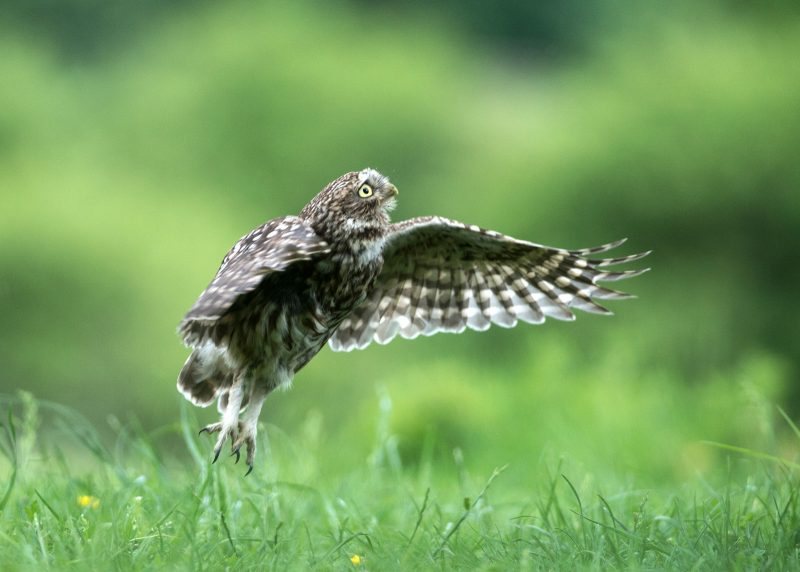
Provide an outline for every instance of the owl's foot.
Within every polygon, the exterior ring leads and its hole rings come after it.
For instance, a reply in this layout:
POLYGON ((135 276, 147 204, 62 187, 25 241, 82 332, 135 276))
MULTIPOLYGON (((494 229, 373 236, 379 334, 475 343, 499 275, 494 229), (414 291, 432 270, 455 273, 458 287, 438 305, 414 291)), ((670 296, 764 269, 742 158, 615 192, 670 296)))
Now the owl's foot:
POLYGON ((266 396, 266 392, 262 391, 256 391, 251 396, 250 402, 239 424, 239 431, 237 437, 233 442, 232 446, 232 450, 238 462, 239 458, 239 452, 242 446, 246 446, 246 462, 248 469, 244 476, 248 475, 253 471, 256 449, 257 423, 264 400, 266 396))
MULTIPOLYGON (((239 416, 243 399, 243 379, 240 373, 235 379, 233 383, 225 395, 224 407, 222 413, 222 418, 220 422, 211 424, 203 428, 200 433, 207 432, 211 434, 218 432, 220 433, 214 448, 214 455, 212 463, 216 462, 226 441, 230 439, 232 444, 236 439, 239 432, 239 416)), ((223 396, 219 398, 222 400, 223 396)))
POLYGON ((198 434, 207 433, 212 434, 220 431, 222 427, 222 422, 218 422, 207 425, 200 430, 198 434))
POLYGON ((240 430, 237 437, 232 444, 232 455, 236 455, 236 462, 238 463, 240 456, 240 450, 242 446, 246 446, 246 462, 248 469, 245 476, 249 475, 252 471, 254 467, 254 460, 256 449, 257 419, 252 420, 248 420, 240 424, 240 430))
MULTIPOLYGON (((208 425, 201 429, 200 433, 206 433, 213 434, 219 432, 220 434, 214 448, 214 455, 212 463, 215 463, 218 459, 225 442, 230 438, 233 450, 233 444, 237 439, 239 431, 238 423, 232 426, 227 426, 222 422, 216 422, 208 425)), ((238 461, 238 452, 237 454, 237 463, 238 461)))
POLYGON ((230 438, 231 444, 231 456, 235 456, 237 464, 240 459, 242 445, 246 447, 246 462, 248 469, 245 476, 253 471, 256 446, 257 424, 262 405, 266 396, 266 391, 255 391, 251 394, 249 404, 240 419, 241 396, 239 392, 232 393, 224 410, 222 420, 219 422, 210 424, 200 430, 200 433, 220 433, 214 448, 214 455, 213 462, 216 462, 220 455, 225 442, 230 438))

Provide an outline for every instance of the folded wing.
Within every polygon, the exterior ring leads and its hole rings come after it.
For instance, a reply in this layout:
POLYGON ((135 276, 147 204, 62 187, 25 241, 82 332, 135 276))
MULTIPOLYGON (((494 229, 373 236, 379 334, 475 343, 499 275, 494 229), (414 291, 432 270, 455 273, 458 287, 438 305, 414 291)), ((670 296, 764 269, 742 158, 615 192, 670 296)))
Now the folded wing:
POLYGON ((211 324, 223 316, 240 297, 254 290, 270 274, 283 271, 293 264, 311 259, 317 255, 330 252, 330 247, 311 227, 298 217, 288 216, 268 221, 239 240, 224 258, 215 277, 185 316, 179 327, 180 332, 186 342, 190 344, 197 341, 198 336, 202 336, 203 326, 211 324))

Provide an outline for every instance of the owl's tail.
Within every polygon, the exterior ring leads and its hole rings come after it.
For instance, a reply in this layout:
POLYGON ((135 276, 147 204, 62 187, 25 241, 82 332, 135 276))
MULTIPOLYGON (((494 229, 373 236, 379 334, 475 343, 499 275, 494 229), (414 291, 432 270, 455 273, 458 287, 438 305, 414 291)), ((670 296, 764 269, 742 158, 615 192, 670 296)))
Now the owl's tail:
POLYGON ((211 404, 220 392, 232 384, 232 372, 224 366, 221 359, 211 356, 201 350, 194 350, 185 363, 178 377, 177 388, 185 397, 195 405, 205 407, 211 404))

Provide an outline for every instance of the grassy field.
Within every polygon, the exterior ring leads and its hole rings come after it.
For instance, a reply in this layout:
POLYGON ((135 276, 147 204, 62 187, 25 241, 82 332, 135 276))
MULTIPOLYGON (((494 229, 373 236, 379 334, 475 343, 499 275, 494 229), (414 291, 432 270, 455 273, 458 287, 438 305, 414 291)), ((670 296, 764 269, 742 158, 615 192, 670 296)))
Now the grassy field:
MULTIPOLYGON (((0 570, 125 570, 320 569, 347 570, 448 569, 523 570, 628 569, 800 569, 800 508, 797 465, 753 451, 726 451, 720 469, 673 486, 642 490, 627 482, 592 474, 568 458, 546 455, 527 462, 527 482, 511 484, 506 479, 512 467, 477 473, 459 448, 453 451, 447 470, 423 461, 405 467, 385 419, 377 429, 374 449, 359 464, 338 465, 334 457, 317 456, 313 428, 292 439, 272 426, 263 427, 256 472, 244 479, 244 468, 227 459, 215 465, 209 464, 208 444, 196 436, 197 422, 184 407, 180 423, 147 433, 111 419, 118 438, 105 445, 90 425, 74 411, 25 396, 10 401, 2 439, 4 492, 0 505, 0 570)), ((784 420, 800 439, 797 427, 784 420)), ((722 449, 708 442, 697 446, 722 449)))

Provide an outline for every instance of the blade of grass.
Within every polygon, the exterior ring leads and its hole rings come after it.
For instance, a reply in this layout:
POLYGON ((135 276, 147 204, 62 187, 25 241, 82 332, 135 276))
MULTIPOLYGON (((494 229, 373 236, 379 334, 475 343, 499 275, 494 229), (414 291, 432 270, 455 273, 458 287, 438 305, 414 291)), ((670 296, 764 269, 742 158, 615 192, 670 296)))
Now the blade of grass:
POLYGON ((492 483, 509 465, 504 466, 494 470, 492 474, 476 498, 474 502, 471 502, 459 519, 446 534, 438 548, 433 552, 432 556, 435 557, 439 555, 444 549, 451 538, 467 518, 473 509, 485 495, 492 483))
POLYGON ((609 504, 603 496, 599 495, 598 496, 605 508, 609 514, 616 528, 617 525, 623 529, 624 531, 628 532, 627 527, 620 521, 615 516, 609 504))
MULTIPOLYGON (((562 474, 561 476, 568 485, 577 501, 579 509, 579 516, 585 519, 584 512, 581 499, 576 489, 566 475, 562 474)), ((581 522, 581 530, 585 546, 588 545, 588 539, 586 529, 582 521, 581 522)))
POLYGON ((38 490, 34 489, 34 491, 37 496, 42 502, 44 505, 56 519, 59 523, 63 523, 63 518, 48 502, 39 492, 38 490))
POLYGON ((742 447, 735 446, 712 441, 699 441, 701 443, 729 451, 738 453, 755 458, 766 460, 784 465, 796 469, 800 469, 800 464, 788 460, 780 457, 742 447))
POLYGON ((778 411, 793 431, 796 437, 800 440, 800 430, 797 426, 791 419, 785 411, 779 406, 777 406, 778 411))
POLYGON ((17 479, 18 469, 17 440, 16 431, 14 427, 12 412, 9 405, 7 416, 7 424, 3 425, 8 443, 8 452, 3 446, 3 450, 7 455, 11 464, 11 473, 6 490, 0 502, 0 512, 2 512, 9 500, 17 479))
POLYGON ((225 518, 224 511, 219 512, 221 522, 224 530, 226 534, 227 539, 233 551, 234 555, 238 557, 239 553, 232 539, 230 531, 225 518))
POLYGON ((359 533, 354 533, 343 539, 339 542, 333 547, 324 554, 319 560, 312 563, 312 566, 319 562, 325 561, 328 557, 338 550, 342 548, 348 544, 355 539, 361 537, 365 537, 371 545, 371 541, 368 534, 363 532, 357 532, 359 533))
POLYGON ((208 470, 208 464, 204 459, 199 450, 196 442, 194 438, 194 429, 190 428, 188 416, 188 406, 182 402, 180 408, 180 425, 183 436, 190 454, 197 465, 201 472, 201 480, 205 480, 206 473, 208 470))
POLYGON ((423 519, 424 514, 427 507, 428 502, 431 488, 429 486, 426 491, 422 506, 419 511, 417 520, 415 526, 409 539, 406 548, 410 547, 417 533, 423 519))

